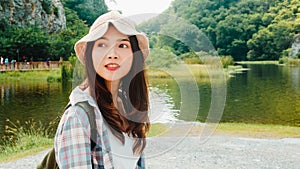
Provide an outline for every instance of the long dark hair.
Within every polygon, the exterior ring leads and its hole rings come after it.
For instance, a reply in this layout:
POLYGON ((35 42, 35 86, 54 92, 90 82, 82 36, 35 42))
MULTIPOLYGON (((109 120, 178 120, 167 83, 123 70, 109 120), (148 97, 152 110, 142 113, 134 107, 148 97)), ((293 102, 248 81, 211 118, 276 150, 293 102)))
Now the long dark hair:
POLYGON ((95 42, 88 42, 87 45, 85 55, 85 61, 86 65, 91 65, 93 66, 86 66, 87 80, 91 95, 94 97, 103 116, 105 120, 109 125, 111 129, 113 134, 124 144, 125 141, 124 137, 123 132, 133 137, 137 138, 134 144, 133 149, 133 153, 142 153, 146 145, 146 134, 149 130, 150 126, 148 114, 149 103, 148 94, 148 90, 147 81, 144 68, 144 58, 142 53, 138 45, 138 42, 136 36, 129 36, 130 41, 133 54, 133 59, 132 66, 129 72, 126 76, 122 78, 119 93, 119 97, 122 99, 125 110, 125 114, 121 113, 118 109, 113 102, 112 95, 105 84, 105 80, 97 74, 95 69, 93 65, 92 56, 92 52, 93 48, 95 42))

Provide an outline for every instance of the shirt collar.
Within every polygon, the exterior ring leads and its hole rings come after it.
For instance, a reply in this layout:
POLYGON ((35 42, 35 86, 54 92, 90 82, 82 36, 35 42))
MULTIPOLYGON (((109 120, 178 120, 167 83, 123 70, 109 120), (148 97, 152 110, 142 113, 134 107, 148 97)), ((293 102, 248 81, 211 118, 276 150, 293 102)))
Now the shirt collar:
POLYGON ((95 101, 91 95, 89 93, 89 87, 84 89, 82 89, 78 86, 75 88, 74 88, 70 95, 70 97, 69 97, 71 105, 74 105, 79 102, 83 102, 87 101, 91 106, 96 107, 97 107, 97 105, 95 101))

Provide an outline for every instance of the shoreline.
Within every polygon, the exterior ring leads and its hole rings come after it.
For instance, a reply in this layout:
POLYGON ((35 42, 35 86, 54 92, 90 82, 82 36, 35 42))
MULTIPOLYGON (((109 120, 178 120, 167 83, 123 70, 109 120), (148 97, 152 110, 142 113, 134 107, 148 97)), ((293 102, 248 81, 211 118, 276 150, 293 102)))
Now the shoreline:
MULTIPOLYGON (((213 123, 209 124, 198 122, 175 122, 177 123, 161 124, 155 124, 151 127, 158 125, 161 132, 165 135, 182 135, 183 132, 187 136, 199 136, 207 134, 214 135, 221 135, 237 137, 261 138, 270 139, 293 138, 300 138, 300 127, 294 126, 277 125, 271 124, 258 124, 236 123, 217 123, 213 124, 213 123)), ((160 134, 155 133, 159 136, 160 134)))
MULTIPOLYGON (((205 140, 201 141, 198 136, 188 136, 181 139, 177 137, 155 137, 148 139, 147 147, 145 151, 146 157, 146 164, 147 168, 221 168, 225 169, 240 168, 277 168, 296 169, 300 164, 299 156, 300 154, 300 138, 267 139, 257 138, 248 138, 233 136, 220 135, 216 134, 211 136, 205 140), (162 163, 162 158, 164 162, 162 163)), ((0 162, 0 169, 12 169, 16 168, 29 169, 35 168, 49 150, 48 148, 39 152, 14 161, 4 162, 0 162)))
MULTIPOLYGON (((239 123, 230 123, 210 124, 206 124, 198 122, 176 122, 178 123, 160 124, 153 124, 152 129, 158 131, 158 133, 150 133, 153 135, 148 139, 154 139, 162 137, 167 137, 179 139, 189 138, 193 138, 208 139, 211 137, 242 138, 247 139, 255 139, 270 140, 277 141, 275 140, 294 139, 300 141, 300 127, 296 127, 276 125, 249 124, 239 123)), ((35 148, 39 150, 37 151, 26 150, 25 155, 15 154, 8 158, 0 160, 0 164, 10 162, 16 161, 36 154, 53 146, 51 145, 41 148, 35 148)))

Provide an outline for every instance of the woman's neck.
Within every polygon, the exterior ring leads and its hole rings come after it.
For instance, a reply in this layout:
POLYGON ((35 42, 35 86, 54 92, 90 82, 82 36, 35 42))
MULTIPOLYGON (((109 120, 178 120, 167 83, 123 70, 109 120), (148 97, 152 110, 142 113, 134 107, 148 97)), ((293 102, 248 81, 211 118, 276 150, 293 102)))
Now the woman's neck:
POLYGON ((120 83, 120 81, 105 81, 105 82, 107 89, 111 92, 113 101, 116 105, 117 104, 118 92, 119 87, 120 83))

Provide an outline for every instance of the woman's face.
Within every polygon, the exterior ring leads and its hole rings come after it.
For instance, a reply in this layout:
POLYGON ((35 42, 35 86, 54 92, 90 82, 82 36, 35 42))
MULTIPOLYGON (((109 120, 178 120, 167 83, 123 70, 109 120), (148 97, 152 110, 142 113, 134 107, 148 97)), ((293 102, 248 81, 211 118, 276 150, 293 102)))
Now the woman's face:
POLYGON ((93 48, 92 55, 93 65, 98 75, 99 75, 107 81, 117 81, 123 78, 130 71, 133 59, 133 54, 128 36, 121 33, 113 26, 109 26, 107 32, 99 39, 95 41, 93 48))

